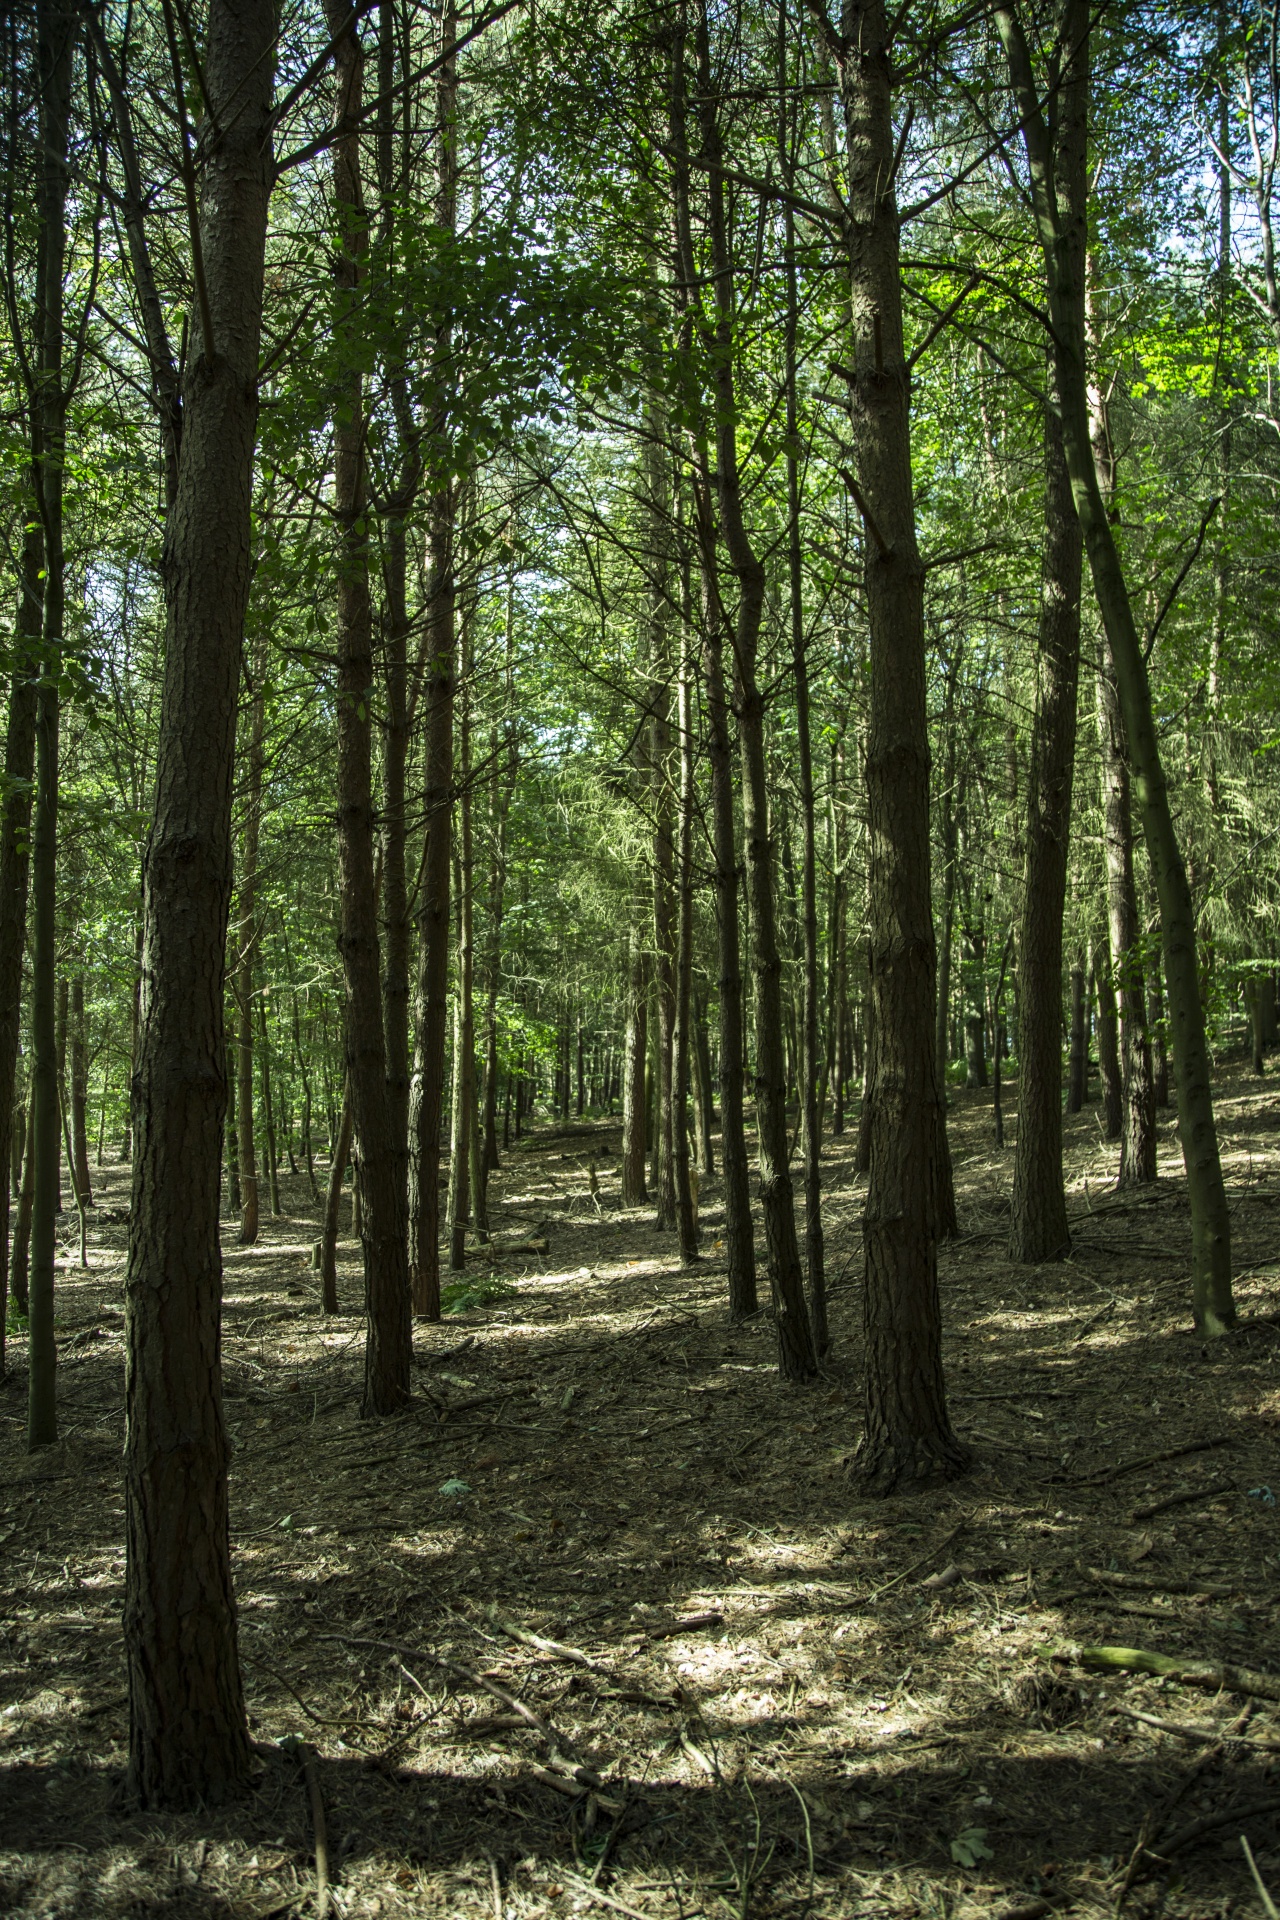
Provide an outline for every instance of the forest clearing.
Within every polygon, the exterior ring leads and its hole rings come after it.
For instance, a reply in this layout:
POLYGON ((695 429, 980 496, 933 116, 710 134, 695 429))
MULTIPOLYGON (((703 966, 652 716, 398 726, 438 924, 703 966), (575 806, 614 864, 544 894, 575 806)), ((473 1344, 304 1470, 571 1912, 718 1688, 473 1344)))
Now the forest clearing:
POLYGON ((856 1404, 860 1187, 847 1147, 830 1155, 833 1348, 819 1381, 780 1402, 766 1316, 731 1327, 713 1248, 722 1206, 706 1196, 707 1266, 682 1273, 669 1236, 619 1200, 616 1125, 540 1129, 493 1180, 492 1296, 416 1333, 414 1410, 370 1433, 360 1418, 358 1249, 342 1242, 340 1316, 323 1318, 305 1249, 316 1222, 299 1189, 251 1254, 228 1231, 223 1378, 233 1443, 231 1524, 257 1788, 227 1811, 156 1820, 122 1804, 121 1310, 122 1228, 95 1233, 90 1274, 61 1273, 68 1429, 57 1449, 26 1456, 14 1375, 4 1399, 5 1556, 0 1905, 21 1914, 279 1914, 312 1911, 314 1822, 291 1738, 313 1746, 339 1914, 740 1916, 1115 1913, 1209 1916, 1250 1908, 1242 1831, 1271 1886, 1280 1874, 1280 1682, 1261 1700, 1043 1659, 1043 1648, 1099 1642, 1248 1667, 1274 1652, 1280 1605, 1280 1337, 1274 1209, 1280 1202, 1280 1107, 1252 1081, 1230 1074, 1218 1099, 1241 1266, 1241 1331, 1207 1348, 1181 1311, 1189 1233, 1175 1145, 1162 1143, 1157 1185, 1121 1201, 1095 1107, 1084 1110, 1066 1143, 1075 1253, 1070 1263, 1026 1269, 1003 1255, 1010 1155, 992 1151, 989 1097, 960 1095, 952 1116, 962 1237, 941 1259, 948 1373, 956 1423, 979 1463, 943 1497, 860 1498, 847 1473, 856 1404), (551 1251, 509 1267, 500 1250, 536 1216, 551 1251))
POLYGON ((1276 1205, 1280 1205, 1280 267, 1280 0, 60 0, 0 6, 0 895, 0 1910, 27 1917, 629 1914, 632 1920, 1280 1920, 1280 1487, 1276 1205))

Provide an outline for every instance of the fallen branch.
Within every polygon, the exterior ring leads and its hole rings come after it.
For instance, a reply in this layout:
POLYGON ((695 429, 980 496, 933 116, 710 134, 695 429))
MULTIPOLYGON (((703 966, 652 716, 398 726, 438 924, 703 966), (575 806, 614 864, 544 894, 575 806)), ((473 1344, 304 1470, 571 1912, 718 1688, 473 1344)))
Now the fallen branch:
POLYGON ((1121 1463, 1115 1466, 1077 1477, 1072 1484, 1080 1486, 1101 1485, 1130 1473, 1155 1465, 1216 1448, 1233 1442, 1237 1436, 1230 1434, 1204 1439, 1121 1463))
POLYGON ((318 1920, 326 1920, 330 1907, 330 1886, 327 1826, 314 1747, 294 1736, 281 1744, 291 1751, 300 1766, 308 1792, 313 1828, 316 1883, 315 1912, 318 1920))
POLYGON ((491 1607, 487 1615, 492 1625, 509 1638, 538 1652, 567 1661, 606 1679, 613 1679, 609 1671, 581 1650, 528 1631, 501 1617, 491 1607))
POLYGON ((1150 1504, 1133 1510, 1128 1524, 1137 1524, 1173 1507, 1191 1503, 1200 1499, 1209 1499, 1234 1489, 1234 1481, 1224 1480, 1201 1486, 1185 1487, 1150 1504))
POLYGON ((1220 1829, 1280 1810, 1280 1798, 1274 1797, 1258 1801, 1217 1814, 1205 1816, 1191 1823, 1159 1846, 1159 1857, 1168 1858, 1207 1835, 1220 1829))
POLYGON ((1145 1724, 1196 1743, 1214 1745, 1225 1742, 1241 1747, 1251 1747, 1270 1752, 1280 1752, 1280 1740, 1259 1736, 1249 1737, 1232 1734, 1229 1730, 1220 1728, 1206 1728, 1174 1721, 1123 1706, 1116 1706, 1109 1709, 1113 1714, 1145 1724))
POLYGON ((1280 1677, 1215 1662, 1193 1660, 1142 1649, 1064 1643, 1035 1649, 1045 1659, 1069 1661, 1094 1671, 1130 1671, 1173 1680, 1178 1683, 1280 1702, 1280 1677))
POLYGON ((650 1640, 658 1640, 677 1636, 683 1632, 703 1630, 723 1624, 724 1616, 720 1611, 707 1611, 648 1630, 645 1636, 650 1640))
POLYGON ((1166 1577, 1160 1578, 1125 1572, 1089 1567, 1086 1570, 1092 1579, 1124 1589, 1146 1592, 1214 1599, 1234 1597, 1244 1590, 1229 1584, 1207 1583, 1191 1578, 1166 1577))
POLYGON ((881 1596, 904 1582, 935 1558, 956 1540, 968 1522, 961 1521, 955 1528, 906 1569, 868 1595, 860 1604, 869 1604, 881 1596))

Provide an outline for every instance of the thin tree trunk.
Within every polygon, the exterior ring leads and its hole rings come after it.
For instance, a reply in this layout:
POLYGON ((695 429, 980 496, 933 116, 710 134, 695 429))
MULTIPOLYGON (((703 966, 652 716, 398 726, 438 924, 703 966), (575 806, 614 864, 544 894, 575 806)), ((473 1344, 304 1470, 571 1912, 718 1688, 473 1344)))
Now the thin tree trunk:
POLYGON ((224 991, 232 864, 231 810, 237 699, 253 548, 251 513, 266 222, 272 167, 270 126, 277 24, 267 0, 209 0, 202 87, 220 136, 202 145, 204 188, 199 227, 206 298, 187 364, 175 495, 165 532, 166 649, 155 779, 155 811, 143 866, 143 991, 134 1104, 136 1135, 126 1291, 125 1471, 127 1563, 124 1624, 130 1698, 130 1786, 144 1805, 211 1803, 245 1784, 250 1766, 229 1549, 226 1439, 220 1379, 220 1134, 225 1105, 224 991))
POLYGON ((257 996, 259 1021, 260 1068, 270 1206, 274 1217, 279 1218, 282 1213, 279 1185, 278 1152, 270 1067, 270 1052, 266 1006, 266 996, 264 991, 257 996))
POLYGON ((869 920, 874 1021, 870 1059, 870 1166, 864 1226, 865 1273, 866 1423, 858 1460, 867 1483, 882 1491, 932 1475, 952 1475, 968 1465, 968 1452, 949 1427, 943 1374, 937 1268, 939 1105, 935 1053, 935 958, 930 881, 929 759, 923 617, 923 569, 917 546, 912 495, 908 373, 902 340, 901 287, 888 32, 883 0, 845 0, 841 32, 834 45, 843 103, 849 171, 846 233, 855 374, 849 389, 856 490, 861 502, 870 651, 870 705, 866 762, 869 834, 869 920))
POLYGON ((25 1130, 25 1151, 13 1235, 11 1284, 13 1301, 19 1313, 25 1317, 29 1311, 29 1262, 34 1193, 34 1106, 35 1092, 33 1080, 28 1103, 25 1130))
MULTIPOLYGON (((456 492, 447 464, 448 407, 443 396, 430 425, 442 464, 428 503, 429 592, 425 616, 427 627, 427 735, 424 758, 424 805, 427 835, 420 894, 415 1010, 417 1033, 410 1090, 410 1167, 409 1171, 410 1263, 414 1312, 431 1321, 440 1320, 439 1185, 451 929, 449 892, 452 860, 453 717, 456 688, 455 626, 456 574, 454 535, 456 492)), ((457 229, 457 74, 453 51, 456 29, 455 0, 442 0, 442 61, 436 84, 438 179, 435 224, 450 234, 457 229)), ((442 367, 448 364, 452 337, 447 320, 438 337, 437 350, 442 367)))
POLYGON ((256 1244, 260 1226, 260 1202, 256 1140, 256 1111, 254 1077, 254 986, 258 940, 256 897, 264 760, 266 633, 259 629, 252 647, 249 736, 246 771, 246 811, 242 845, 237 930, 237 995, 239 1022, 237 1057, 237 1126, 241 1204, 240 1243, 246 1245, 256 1244))
POLYGON ((335 1315, 339 1310, 336 1270, 336 1250, 340 1227, 341 1196, 352 1143, 352 1106, 345 1092, 335 1140, 331 1142, 329 1172, 322 1232, 320 1260, 323 1312, 335 1315))
MULTIPOLYGON (((242 1207, 242 1196, 240 1187, 237 1112, 237 1075, 234 1063, 228 1061, 226 1071, 227 1103, 224 1127, 224 1143, 228 1189, 228 1206, 233 1215, 240 1216, 242 1207)), ((236 1022, 233 1018, 226 1023, 234 1036, 236 1022)))
MULTIPOLYGON (((13 640, 13 662, 6 732, 3 794, 0 798, 0 1168, 10 1164, 19 1050, 22 979, 30 869, 31 786, 35 762, 38 667, 43 618, 44 542, 38 514, 28 502, 13 640)), ((6 1177, 4 1205, 0 1207, 0 1375, 5 1364, 4 1325, 9 1283, 9 1183, 6 1177)), ((16 1197, 20 1196, 22 1152, 17 1153, 16 1197)))
POLYGON ((359 303, 368 233, 359 170, 359 139, 364 55, 345 0, 326 0, 326 21, 335 41, 337 96, 333 165, 334 191, 341 224, 341 248, 336 269, 338 300, 334 326, 340 369, 334 428, 334 509, 340 533, 337 590, 337 741, 339 937, 345 988, 345 1058, 354 1132, 358 1141, 367 1328, 363 1410, 368 1416, 393 1413, 410 1398, 412 1341, 402 1160, 394 1136, 382 1015, 369 702, 373 676, 364 400, 359 330, 363 323, 359 303))
POLYGON ((471 1213, 470 1163, 475 1101, 473 879, 470 762, 470 705, 467 622, 464 616, 461 652, 462 698, 460 717, 455 882, 457 925, 457 950, 450 1177, 448 1195, 451 1270, 460 1272, 465 1266, 466 1235, 471 1213))
POLYGON ((38 388, 30 397, 37 425, 33 437, 33 466, 46 547, 41 677, 37 694, 35 796, 31 859, 33 907, 31 1033, 35 1098, 33 1112, 34 1179, 28 1314, 29 1356, 27 1442, 31 1450, 57 1439, 54 1283, 61 1133, 55 1002, 57 847, 59 784, 59 700, 64 632, 63 479, 66 455, 66 398, 63 361, 63 316, 69 123, 76 12, 62 0, 42 0, 37 10, 40 81, 40 258, 37 272, 38 388))
POLYGON ((1147 1182, 1156 1177, 1156 1101, 1143 975, 1143 950, 1134 871, 1132 819, 1129 780, 1118 700, 1104 661, 1097 676, 1098 714, 1111 959, 1119 997, 1122 1098, 1120 1185, 1147 1182))
POLYGON ((1123 1102, 1116 1000, 1109 946, 1104 940, 1096 944, 1093 974, 1097 999, 1098 1052, 1105 1136, 1109 1141, 1121 1138, 1123 1102))
POLYGON ((1070 969, 1070 1033, 1069 1072, 1066 1111, 1070 1114, 1080 1113, 1087 1095, 1088 1071, 1088 1035, 1086 1017, 1085 973, 1083 964, 1077 963, 1070 969))
POLYGON ((677 967, 675 985, 675 1026, 673 1038, 673 1095, 672 1134, 674 1199, 682 1263, 689 1264, 700 1259, 696 1208, 690 1174, 688 1119, 690 1087, 693 1069, 692 1002, 693 930, 693 841, 695 804, 693 715, 694 707, 686 568, 678 698, 679 766, 680 770, 677 878, 677 967))
POLYGON ((87 1209, 93 1205, 88 1152, 87 1112, 88 1096, 88 1068, 83 974, 77 973, 71 984, 70 1050, 71 1054, 70 1114, 75 1183, 79 1199, 87 1209))
MULTIPOLYGON (((1083 302, 1075 300, 1063 213, 1054 190, 1047 132, 1021 20, 1007 0, 998 0, 995 15, 1007 57, 1028 157, 1033 201, 1045 264, 1066 455, 1097 598, 1110 645, 1128 743, 1132 778, 1159 899, 1174 1054, 1179 1127, 1192 1217, 1192 1288, 1195 1323, 1200 1334, 1213 1336, 1231 1329, 1236 1317, 1232 1295, 1230 1218, 1221 1170, 1213 1108, 1210 1068, 1198 974, 1194 908, 1164 775, 1145 659, 1115 538, 1101 494, 1089 436, 1083 302)), ((1070 0, 1063 39, 1087 60, 1088 11, 1086 0, 1070 0)))
MULTIPOLYGON (((1035 711, 1029 768, 1025 871, 1019 943, 1019 1115, 1015 1159, 1010 1251, 1012 1258, 1031 1263, 1064 1257, 1070 1247, 1062 1166, 1062 948, 1076 731, 1083 541, 1074 506, 1062 433, 1059 392, 1050 360, 1050 395, 1044 411, 1045 513, 1035 711)), ((1083 317, 1085 260, 1086 134, 1089 82, 1087 52, 1080 48, 1078 57, 1066 57, 1059 95, 1053 162, 1057 191, 1065 211, 1064 266, 1071 279, 1070 298, 1083 317)))
POLYGON ((628 988, 623 1086, 622 1193, 624 1207, 639 1207, 646 1202, 646 1161, 647 1145, 645 1075, 647 1052, 648 972, 640 922, 633 918, 629 939, 628 988))
POLYGON ((714 1122, 714 1095, 705 999, 701 991, 693 995, 692 1036, 695 1133, 696 1158, 700 1178, 704 1180, 715 1173, 712 1141, 714 1122))
POLYGON ((776 937, 773 847, 769 827, 764 745, 764 703, 756 678, 758 640, 764 605, 765 575, 744 520, 737 457, 738 414, 733 363, 733 270, 726 219, 717 99, 713 95, 705 0, 700 0, 696 23, 702 145, 707 171, 708 224, 715 285, 714 324, 706 339, 711 361, 720 524, 739 595, 733 640, 738 726, 742 765, 743 823, 755 1023, 755 1100, 759 1147, 760 1191, 781 1374, 788 1380, 805 1381, 816 1373, 816 1359, 797 1240, 789 1156, 781 997, 781 964, 776 937))

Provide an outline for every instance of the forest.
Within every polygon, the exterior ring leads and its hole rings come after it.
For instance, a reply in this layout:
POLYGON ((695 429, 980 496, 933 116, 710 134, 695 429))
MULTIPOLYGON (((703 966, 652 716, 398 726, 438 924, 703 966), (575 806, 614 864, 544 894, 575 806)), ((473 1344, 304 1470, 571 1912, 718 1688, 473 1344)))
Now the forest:
POLYGON ((0 700, 0 1911, 17 1915, 699 1920, 1276 1920, 1280 1889, 1280 861, 1280 264, 1280 0, 12 0, 0 10, 0 700))

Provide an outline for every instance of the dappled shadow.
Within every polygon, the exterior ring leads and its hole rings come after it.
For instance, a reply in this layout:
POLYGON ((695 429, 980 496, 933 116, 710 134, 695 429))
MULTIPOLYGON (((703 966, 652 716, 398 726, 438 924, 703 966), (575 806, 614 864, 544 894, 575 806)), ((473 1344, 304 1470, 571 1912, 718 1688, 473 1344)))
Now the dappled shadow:
MULTIPOLYGON (((989 1105, 961 1097, 950 1115, 964 1237, 940 1259, 953 1416, 979 1456, 970 1478, 927 1496, 862 1500, 846 1469, 858 1433, 858 1183, 844 1141, 827 1152, 827 1225, 836 1345, 820 1383, 800 1391, 779 1386, 769 1318, 729 1325, 716 1249, 718 1188, 704 1185, 705 1264, 681 1273, 670 1238, 618 1203, 608 1128, 537 1141, 494 1177, 495 1251, 471 1263, 483 1279, 464 1313, 416 1332, 415 1405, 392 1422, 358 1420, 362 1328, 356 1315, 321 1320, 306 1256, 312 1218, 297 1200, 258 1253, 228 1260, 225 1338, 233 1533, 246 1679, 254 1738, 315 1740, 349 1911, 495 1913, 495 1893, 511 1914, 571 1910, 616 1828, 600 1884, 643 1915, 741 1902, 746 1875, 755 1916, 807 1899, 812 1846, 815 1914, 908 1913, 944 1899, 978 1913, 1043 1894, 1111 1903, 1146 1820, 1151 1851, 1195 1820, 1267 1799, 1266 1754, 1233 1747, 1197 1772, 1202 1746, 1112 1712, 1123 1705, 1210 1728, 1240 1707, 1045 1662, 1037 1647, 1102 1640, 1261 1666, 1273 1630, 1280 1520, 1262 1495, 1276 1480, 1280 1338, 1266 1319, 1208 1348, 1188 1326, 1186 1202, 1166 1163, 1154 1195, 1111 1194, 1089 1114, 1072 1123, 1074 1256, 1053 1266, 1020 1270, 1004 1258, 1002 1215, 1012 1157, 988 1146, 989 1105), (593 1795, 556 1776, 557 1753, 594 1765, 603 1784, 593 1795), (547 1257, 502 1251, 538 1230, 551 1236, 547 1257), (543 1723, 513 1726, 495 1686, 543 1723)), ((2 1390, 8 1592, 0 1692, 0 1903, 13 1912, 265 1914, 300 1898, 311 1858, 306 1803, 293 1761, 271 1760, 247 1799, 200 1819, 139 1819, 118 1801, 122 1757, 119 1226, 102 1230, 91 1275, 60 1274, 66 1439, 34 1461, 21 1452, 19 1371, 2 1390)), ((1166 1912, 1198 1914, 1240 1876, 1230 1822, 1134 1870, 1173 1883, 1166 1912)), ((1275 1281, 1260 1258, 1276 1152, 1262 1129, 1233 1181, 1246 1310, 1273 1311, 1275 1281)), ((356 1249, 343 1244, 343 1304, 358 1297, 356 1249)), ((1249 1825, 1266 1863, 1277 1824, 1249 1825)))

